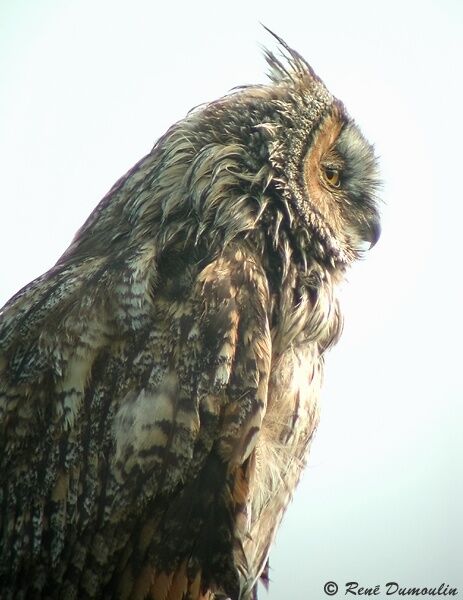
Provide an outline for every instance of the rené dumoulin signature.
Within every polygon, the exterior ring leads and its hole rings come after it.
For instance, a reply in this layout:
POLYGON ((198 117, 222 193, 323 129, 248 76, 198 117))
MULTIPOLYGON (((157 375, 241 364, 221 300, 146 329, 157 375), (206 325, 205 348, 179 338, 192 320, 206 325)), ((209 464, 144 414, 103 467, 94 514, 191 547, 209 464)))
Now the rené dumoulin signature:
POLYGON ((438 587, 407 587, 399 585, 397 582, 388 582, 383 587, 379 584, 371 587, 363 587, 357 582, 347 582, 345 585, 345 595, 372 596, 376 596, 385 593, 386 595, 411 596, 458 596, 458 588, 453 588, 447 584, 443 583, 438 587))

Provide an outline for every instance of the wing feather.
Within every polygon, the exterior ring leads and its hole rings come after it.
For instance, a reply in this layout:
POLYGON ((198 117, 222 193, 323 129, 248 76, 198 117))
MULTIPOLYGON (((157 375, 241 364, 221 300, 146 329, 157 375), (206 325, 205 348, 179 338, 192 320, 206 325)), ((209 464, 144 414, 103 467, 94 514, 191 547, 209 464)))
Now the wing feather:
POLYGON ((2 312, 0 373, 1 487, 1 577, 8 589, 60 590, 92 598, 102 590, 118 590, 122 598, 151 588, 175 598, 189 586, 202 594, 218 584, 218 572, 238 595, 239 583, 234 557, 241 533, 236 526, 236 515, 242 508, 243 494, 233 494, 237 474, 253 450, 266 408, 271 351, 266 280, 255 257, 231 246, 208 264, 184 260, 183 285, 171 286, 171 274, 159 265, 152 247, 116 268, 99 262, 75 264, 72 268, 56 268, 12 299, 2 312))

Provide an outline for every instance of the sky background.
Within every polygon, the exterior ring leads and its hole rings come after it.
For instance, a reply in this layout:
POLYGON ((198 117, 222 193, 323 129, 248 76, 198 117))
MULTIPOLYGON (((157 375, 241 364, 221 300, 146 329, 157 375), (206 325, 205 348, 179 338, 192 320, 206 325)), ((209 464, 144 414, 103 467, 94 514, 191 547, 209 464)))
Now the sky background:
POLYGON ((463 302, 461 245, 462 237, 462 73, 463 3, 456 0, 383 2, 334 0, 330 2, 262 1, 159 3, 152 1, 0 0, 0 305, 25 284, 52 266, 95 205, 115 181, 149 150, 160 135, 194 105, 217 98, 236 85, 264 82, 266 68, 259 45, 275 46, 258 22, 263 22, 306 57, 334 94, 341 98, 376 147, 384 180, 383 236, 375 249, 351 271, 342 299, 346 325, 339 345, 328 355, 321 422, 303 480, 286 515, 271 556, 270 593, 262 592, 262 599, 322 600, 324 582, 334 580, 343 592, 347 580, 370 586, 395 581, 404 586, 438 586, 444 582, 463 591, 463 395, 461 350, 463 302))

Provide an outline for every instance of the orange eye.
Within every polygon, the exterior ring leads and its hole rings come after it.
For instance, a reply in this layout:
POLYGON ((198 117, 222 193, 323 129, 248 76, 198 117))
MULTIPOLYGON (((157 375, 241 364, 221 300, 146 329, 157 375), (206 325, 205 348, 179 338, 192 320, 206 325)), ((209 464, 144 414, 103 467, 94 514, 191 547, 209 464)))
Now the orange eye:
POLYGON ((341 173, 339 169, 329 167, 325 167, 324 170, 324 175, 326 180, 329 185, 333 187, 338 188, 340 187, 341 179, 341 173))

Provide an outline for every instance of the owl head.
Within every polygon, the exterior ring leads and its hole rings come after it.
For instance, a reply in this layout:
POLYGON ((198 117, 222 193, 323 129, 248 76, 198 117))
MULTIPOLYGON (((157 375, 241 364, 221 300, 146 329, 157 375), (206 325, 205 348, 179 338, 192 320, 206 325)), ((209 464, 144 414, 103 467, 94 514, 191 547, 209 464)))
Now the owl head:
POLYGON ((376 244, 380 234, 377 192, 379 185, 377 162, 374 151, 340 101, 331 94, 307 62, 278 36, 270 32, 278 40, 278 55, 265 49, 265 56, 270 69, 270 84, 244 86, 236 89, 225 97, 195 109, 183 123, 193 133, 197 144, 195 161, 202 155, 203 173, 206 161, 211 161, 214 154, 220 158, 209 171, 218 182, 221 167, 228 178, 235 177, 227 193, 216 199, 212 184, 202 196, 203 203, 195 208, 202 219, 208 206, 207 196, 213 199, 215 224, 236 222, 248 228, 259 226, 254 214, 264 217, 261 222, 269 226, 269 213, 278 223, 278 228, 286 229, 299 246, 328 264, 342 267, 358 257, 362 250, 376 244), (249 214, 250 197, 262 206, 249 214), (234 212, 229 198, 240 208, 234 212))

